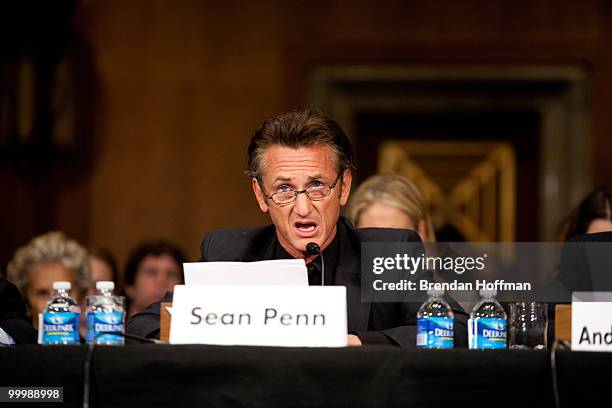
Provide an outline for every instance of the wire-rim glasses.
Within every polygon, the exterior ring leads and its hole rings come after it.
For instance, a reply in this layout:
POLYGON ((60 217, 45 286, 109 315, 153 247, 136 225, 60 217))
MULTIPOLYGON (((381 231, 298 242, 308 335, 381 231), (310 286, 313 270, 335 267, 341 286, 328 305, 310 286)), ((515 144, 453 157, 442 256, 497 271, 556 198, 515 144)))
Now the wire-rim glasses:
POLYGON ((299 194, 305 193, 308 198, 313 201, 319 201, 330 195, 332 189, 336 186, 342 175, 342 170, 331 185, 320 183, 302 190, 286 189, 288 190, 278 191, 272 194, 267 194, 264 188, 262 180, 258 177, 258 182, 265 197, 272 200, 275 203, 279 205, 286 205, 291 203, 296 200, 299 194))

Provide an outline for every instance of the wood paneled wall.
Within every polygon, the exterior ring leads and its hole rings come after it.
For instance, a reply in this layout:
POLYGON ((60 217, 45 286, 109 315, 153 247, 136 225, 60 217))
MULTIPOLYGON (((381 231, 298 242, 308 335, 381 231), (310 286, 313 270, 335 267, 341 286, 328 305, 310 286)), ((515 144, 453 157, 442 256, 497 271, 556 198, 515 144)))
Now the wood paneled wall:
MULTIPOLYGON (((92 133, 99 134, 89 173, 82 181, 58 188, 53 201, 56 203, 49 226, 65 230, 83 242, 108 246, 123 265, 129 249, 144 238, 166 237, 180 244, 192 259, 197 257, 200 239, 206 231, 222 227, 258 225, 268 220, 257 208, 248 179, 243 175, 246 146, 254 130, 267 116, 307 102, 309 68, 320 62, 415 63, 491 63, 580 62, 593 71, 593 169, 595 182, 612 184, 612 63, 612 7, 605 1, 399 1, 295 1, 219 2, 209 1, 91 0, 82 2, 75 17, 79 32, 89 45, 100 92, 95 103, 99 112, 92 133)), ((25 219, 36 219, 36 205, 12 206, 4 219, 20 218, 24 222, 2 225, 4 259, 31 234, 40 231, 25 219)), ((2 188, 27 188, 13 176, 1 176, 14 184, 3 183, 2 188)))

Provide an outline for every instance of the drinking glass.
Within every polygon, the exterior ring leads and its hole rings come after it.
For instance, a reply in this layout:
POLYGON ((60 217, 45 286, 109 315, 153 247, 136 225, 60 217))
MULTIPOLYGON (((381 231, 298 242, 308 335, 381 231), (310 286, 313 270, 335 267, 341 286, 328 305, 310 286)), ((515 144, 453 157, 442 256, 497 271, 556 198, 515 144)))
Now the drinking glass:
POLYGON ((514 349, 533 349, 538 350, 547 348, 547 329, 548 325, 547 310, 547 304, 535 302, 519 302, 510 304, 509 309, 509 322, 508 326, 509 336, 509 348, 514 349))

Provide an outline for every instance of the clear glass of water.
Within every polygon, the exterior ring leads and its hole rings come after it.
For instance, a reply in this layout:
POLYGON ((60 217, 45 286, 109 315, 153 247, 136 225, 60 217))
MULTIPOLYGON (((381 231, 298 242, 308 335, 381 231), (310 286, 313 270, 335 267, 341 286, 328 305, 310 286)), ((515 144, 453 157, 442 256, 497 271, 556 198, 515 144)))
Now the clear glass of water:
POLYGON ((548 325, 547 310, 547 304, 535 302, 518 302, 509 305, 509 315, 508 334, 509 348, 514 349, 532 349, 539 350, 547 348, 547 329, 548 325))

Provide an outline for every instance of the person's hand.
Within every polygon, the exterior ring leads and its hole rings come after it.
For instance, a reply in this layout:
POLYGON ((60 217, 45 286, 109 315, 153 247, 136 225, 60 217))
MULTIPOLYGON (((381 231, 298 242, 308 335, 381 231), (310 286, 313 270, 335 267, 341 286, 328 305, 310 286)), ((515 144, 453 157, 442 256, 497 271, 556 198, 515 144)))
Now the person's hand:
POLYGON ((347 346, 361 346, 362 344, 362 343, 359 337, 355 335, 351 334, 348 334, 347 346))

